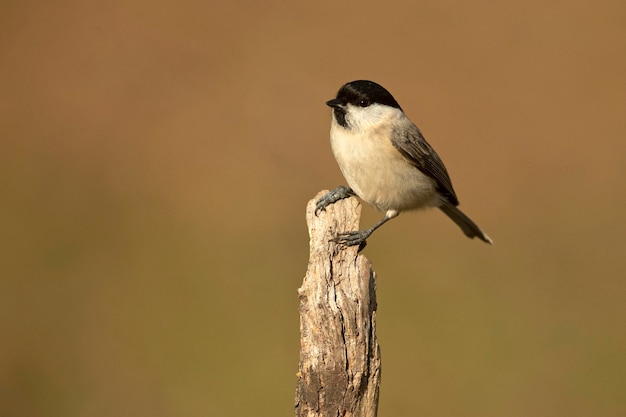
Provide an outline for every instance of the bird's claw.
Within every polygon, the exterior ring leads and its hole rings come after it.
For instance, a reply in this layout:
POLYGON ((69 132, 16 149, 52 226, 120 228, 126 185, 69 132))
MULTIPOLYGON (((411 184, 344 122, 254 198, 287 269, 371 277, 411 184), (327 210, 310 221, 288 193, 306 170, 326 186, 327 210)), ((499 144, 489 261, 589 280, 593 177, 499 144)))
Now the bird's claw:
POLYGON ((328 194, 316 201, 315 216, 317 216, 321 212, 325 211, 326 207, 331 204, 326 197, 328 196, 328 194))
POLYGON ((352 246, 361 245, 365 248, 366 240, 370 234, 365 231, 351 231, 347 232, 339 233, 335 238, 331 239, 331 241, 340 245, 345 246, 352 246))
POLYGON ((322 197, 316 202, 315 214, 317 217, 319 213, 325 211, 326 207, 338 201, 349 197, 355 193, 349 187, 343 186, 339 186, 322 197))

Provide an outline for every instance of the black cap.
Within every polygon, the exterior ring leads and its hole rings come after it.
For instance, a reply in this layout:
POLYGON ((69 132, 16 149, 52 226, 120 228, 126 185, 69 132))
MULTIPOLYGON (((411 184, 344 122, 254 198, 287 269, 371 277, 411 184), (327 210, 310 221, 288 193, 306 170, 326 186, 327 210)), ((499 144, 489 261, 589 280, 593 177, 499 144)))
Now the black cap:
POLYGON ((325 103, 331 107, 336 107, 348 104, 357 105, 362 107, 366 107, 375 103, 382 104, 402 110, 399 104, 389 92, 382 86, 372 81, 366 80, 357 80, 345 84, 339 90, 336 98, 325 103))

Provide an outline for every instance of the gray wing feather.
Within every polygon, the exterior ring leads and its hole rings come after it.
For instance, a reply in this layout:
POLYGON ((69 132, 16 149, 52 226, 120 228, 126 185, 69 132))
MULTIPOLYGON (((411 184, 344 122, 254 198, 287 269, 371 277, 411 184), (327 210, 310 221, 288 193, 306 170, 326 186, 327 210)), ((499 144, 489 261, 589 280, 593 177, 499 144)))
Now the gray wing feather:
POLYGON ((455 206, 459 204, 446 168, 438 155, 425 139, 419 129, 411 121, 409 126, 396 127, 392 135, 392 143, 397 150, 412 164, 422 172, 436 181, 438 190, 451 203, 455 206))

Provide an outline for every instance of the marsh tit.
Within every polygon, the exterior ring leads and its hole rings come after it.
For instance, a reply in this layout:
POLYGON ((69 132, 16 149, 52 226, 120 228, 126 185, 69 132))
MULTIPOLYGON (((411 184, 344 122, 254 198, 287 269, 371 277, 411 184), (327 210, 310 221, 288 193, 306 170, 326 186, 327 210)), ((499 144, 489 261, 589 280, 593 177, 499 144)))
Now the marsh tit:
POLYGON ((333 241, 346 246, 364 245, 365 241, 377 228, 404 211, 433 207, 437 207, 455 222, 470 239, 476 237, 492 245, 492 240, 468 217, 457 208, 459 202, 444 164, 417 127, 404 113, 399 104, 387 90, 375 82, 363 80, 348 82, 338 90, 337 97, 325 103, 332 108, 330 139, 333 153, 349 186, 340 186, 317 201, 315 213, 323 212, 327 206, 354 194, 386 215, 370 229, 340 233, 333 241))

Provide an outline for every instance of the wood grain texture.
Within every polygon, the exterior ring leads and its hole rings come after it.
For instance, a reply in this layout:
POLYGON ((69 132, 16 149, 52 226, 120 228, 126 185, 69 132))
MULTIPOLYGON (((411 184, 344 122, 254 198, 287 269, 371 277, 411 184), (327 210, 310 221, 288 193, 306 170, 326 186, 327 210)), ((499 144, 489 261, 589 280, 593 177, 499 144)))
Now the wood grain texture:
POLYGON ((297 417, 331 417, 342 416, 375 417, 377 413, 381 368, 380 351, 376 335, 376 316, 375 275, 368 260, 358 252, 358 247, 343 248, 330 241, 338 232, 358 230, 361 208, 356 198, 345 199, 327 207, 326 211, 314 216, 315 202, 327 192, 323 191, 308 203, 306 215, 310 239, 310 257, 306 275, 299 291, 301 346, 295 408, 297 417))

